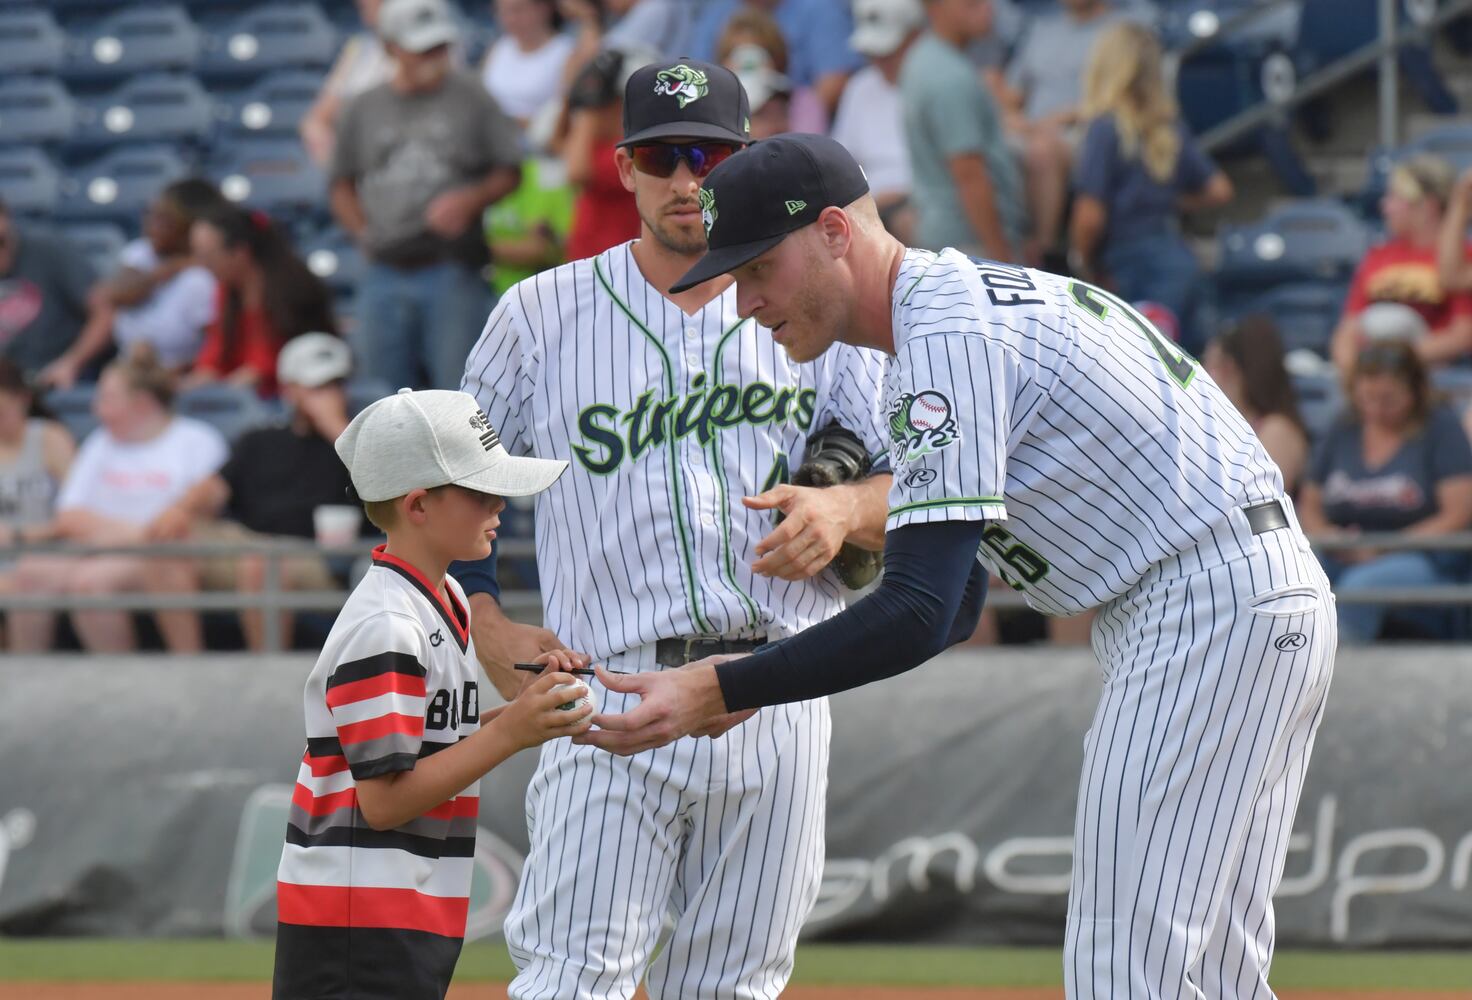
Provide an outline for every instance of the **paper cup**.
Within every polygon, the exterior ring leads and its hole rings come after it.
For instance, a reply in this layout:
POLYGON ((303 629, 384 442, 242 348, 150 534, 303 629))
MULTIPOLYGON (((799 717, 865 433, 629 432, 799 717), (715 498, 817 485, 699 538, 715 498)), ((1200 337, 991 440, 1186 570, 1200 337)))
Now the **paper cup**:
POLYGON ((340 548, 349 546, 357 540, 361 526, 362 512, 359 507, 347 505, 319 505, 313 512, 314 527, 317 544, 325 548, 340 548))

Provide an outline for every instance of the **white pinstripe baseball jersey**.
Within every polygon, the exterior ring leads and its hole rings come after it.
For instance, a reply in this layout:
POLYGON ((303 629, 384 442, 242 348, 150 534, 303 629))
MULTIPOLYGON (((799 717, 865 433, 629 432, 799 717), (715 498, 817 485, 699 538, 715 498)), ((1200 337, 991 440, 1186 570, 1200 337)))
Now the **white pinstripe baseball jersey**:
POLYGON ((795 365, 758 325, 738 318, 733 287, 691 317, 647 283, 626 244, 521 281, 499 302, 469 358, 462 388, 476 396, 511 453, 571 459, 571 472, 536 500, 537 553, 548 627, 575 648, 601 658, 663 638, 757 629, 775 622, 800 630, 840 609, 840 586, 829 572, 799 584, 753 574, 754 546, 774 528, 771 512, 745 510, 739 500, 782 482, 801 460, 807 435, 833 419, 859 434, 874 455, 885 451, 877 406, 881 363, 877 354, 843 346, 814 365, 795 365))
POLYGON ((948 519, 991 520, 979 556, 1042 612, 1064 616, 1102 605, 1128 591, 1150 567, 1205 536, 1236 507, 1283 494, 1281 475, 1239 413, 1195 362, 1183 355, 1129 305, 1095 288, 1044 272, 971 259, 958 252, 910 250, 895 285, 893 320, 895 351, 883 380, 894 479, 888 527, 948 519))

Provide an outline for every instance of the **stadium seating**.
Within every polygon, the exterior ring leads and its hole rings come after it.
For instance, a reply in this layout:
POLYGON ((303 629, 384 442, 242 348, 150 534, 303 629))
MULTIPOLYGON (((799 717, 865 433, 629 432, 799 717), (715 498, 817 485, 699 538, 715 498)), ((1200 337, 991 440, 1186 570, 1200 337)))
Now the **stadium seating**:
POLYGON ((79 384, 69 389, 52 389, 45 394, 44 402, 79 443, 99 425, 92 411, 92 402, 95 386, 91 384, 79 384))
MULTIPOLYGON (((1337 59, 1360 50, 1374 42, 1379 36, 1379 0, 1302 0, 1302 9, 1293 54, 1300 76, 1305 76, 1327 66, 1337 59)), ((1444 114, 1456 113, 1458 103, 1441 78, 1432 61, 1429 46, 1422 41, 1412 41, 1401 48, 1398 61, 1403 78, 1413 87, 1430 110, 1444 114)), ((1425 26, 1425 14, 1435 4, 1402 2, 1396 4, 1402 25, 1410 27, 1425 26)))
POLYGON ((329 227, 302 239, 300 250, 310 269, 329 286, 339 298, 350 298, 355 295, 364 267, 364 260, 355 243, 341 230, 335 227, 329 227))
POLYGON ((264 405, 253 390, 225 382, 216 382, 199 386, 178 395, 175 405, 176 412, 211 424, 232 442, 246 431, 270 421, 272 411, 264 405))
POLYGON ((1390 173, 1396 163, 1411 156, 1425 153, 1439 156, 1447 160, 1458 173, 1472 168, 1472 124, 1449 124, 1435 129, 1392 150, 1379 149, 1370 157, 1370 168, 1362 201, 1362 208, 1368 216, 1378 213, 1378 202, 1386 187, 1390 173))
POLYGON ((56 213, 67 220, 108 220, 124 225, 135 224, 147 205, 162 187, 189 174, 189 164, 170 147, 158 145, 116 146, 97 159, 70 171, 62 186, 62 197, 56 213))
POLYGON ((358 378, 349 381, 346 386, 348 401, 348 413, 353 417, 372 403, 394 393, 397 388, 381 380, 368 378, 358 378))
POLYGON ((1218 287, 1226 291, 1247 288, 1258 290, 1289 282, 1316 281, 1345 282, 1366 253, 1370 240, 1369 230, 1361 219, 1343 203, 1327 199, 1311 199, 1289 202, 1271 212, 1259 223, 1224 228, 1221 238, 1221 261, 1217 276, 1218 287))
POLYGON ((61 235, 88 259, 97 277, 106 277, 117 269, 121 252, 127 242, 127 236, 121 227, 111 223, 100 222, 96 223, 74 223, 60 228, 61 235))
POLYGON ((35 144, 57 145, 72 140, 78 124, 78 107, 61 82, 55 78, 11 76, 0 81, 0 145, 35 144))
POLYGON ((205 143, 214 132, 217 122, 215 103, 193 76, 178 74, 145 74, 131 79, 104 95, 82 102, 74 144, 84 148, 98 148, 129 142, 205 143))
POLYGON ((66 58, 67 38, 50 10, 31 8, 0 10, 0 65, 6 74, 42 72, 49 73, 58 71, 66 58))
POLYGON ((1307 350, 1327 358, 1331 336, 1342 311, 1347 290, 1346 286, 1337 282, 1305 282, 1299 281, 1280 285, 1260 294, 1245 299, 1231 308, 1231 316, 1237 319, 1254 314, 1265 314, 1273 319, 1282 339, 1284 351, 1307 350))
POLYGON ((1339 417, 1343 408, 1342 393, 1337 375, 1328 371, 1311 374, 1303 373, 1292 374, 1291 379, 1297 399, 1301 416, 1311 441, 1316 442, 1324 437, 1339 417))
POLYGON ((10 211, 20 216, 48 216, 55 211, 62 195, 62 176, 45 152, 39 148, 27 146, 0 150, 0 194, 10 211))
POLYGON ((321 10, 309 3, 264 6, 249 11, 206 38, 200 72, 211 79, 254 77, 272 70, 299 67, 326 68, 335 56, 339 42, 338 34, 321 10))
POLYGON ((122 79, 141 72, 193 69, 200 56, 202 37, 188 13, 181 7, 173 5, 127 7, 106 17, 89 29, 73 33, 68 42, 66 59, 62 67, 62 74, 73 80, 122 79))
POLYGON ((277 215, 310 217, 323 214, 326 204, 326 181, 324 173, 309 159, 296 137, 260 137, 225 143, 217 147, 206 170, 227 198, 277 215))
POLYGON ((279 136, 295 136, 299 122, 314 102, 323 80, 322 72, 314 70, 285 70, 268 75, 246 90, 226 99, 222 118, 231 133, 279 136))

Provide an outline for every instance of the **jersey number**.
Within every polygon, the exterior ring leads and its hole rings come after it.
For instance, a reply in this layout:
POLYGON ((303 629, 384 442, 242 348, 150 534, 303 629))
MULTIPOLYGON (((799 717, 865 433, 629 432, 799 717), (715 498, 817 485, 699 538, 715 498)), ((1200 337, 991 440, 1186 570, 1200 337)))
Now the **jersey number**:
POLYGON ((1010 532, 995 523, 987 527, 983 534, 983 543, 995 553, 1016 575, 1018 579, 1014 580, 1007 573, 1002 574, 1004 580, 1017 591, 1023 589, 1023 583, 1034 584, 1046 576, 1050 568, 1048 563, 1026 544, 1016 540, 1010 532))
POLYGON ((1141 331, 1159 357, 1173 380, 1182 388, 1187 387, 1195 376, 1196 364, 1190 356, 1168 341, 1145 317, 1116 297, 1093 286, 1080 282, 1072 282, 1070 286, 1070 292, 1075 302, 1082 308, 1101 321, 1107 317, 1111 303, 1118 307, 1120 314, 1141 331))

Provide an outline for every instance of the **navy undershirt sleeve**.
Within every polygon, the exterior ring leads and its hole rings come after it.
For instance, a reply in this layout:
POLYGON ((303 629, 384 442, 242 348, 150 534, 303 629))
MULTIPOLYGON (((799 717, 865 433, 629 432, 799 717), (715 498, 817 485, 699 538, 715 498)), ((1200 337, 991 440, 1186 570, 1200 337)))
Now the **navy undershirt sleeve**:
POLYGON ((886 534, 884 575, 878 588, 839 614, 796 635, 768 645, 753 655, 718 665, 715 670, 729 711, 807 700, 856 687, 910 670, 971 635, 978 621, 986 593, 988 573, 976 558, 985 521, 949 521, 906 525, 886 534))
POLYGON ((483 559, 476 561, 456 561, 450 565, 449 572, 460 584, 468 597, 477 593, 487 593, 499 603, 500 591, 497 575, 497 558, 498 546, 494 541, 491 554, 483 559))

